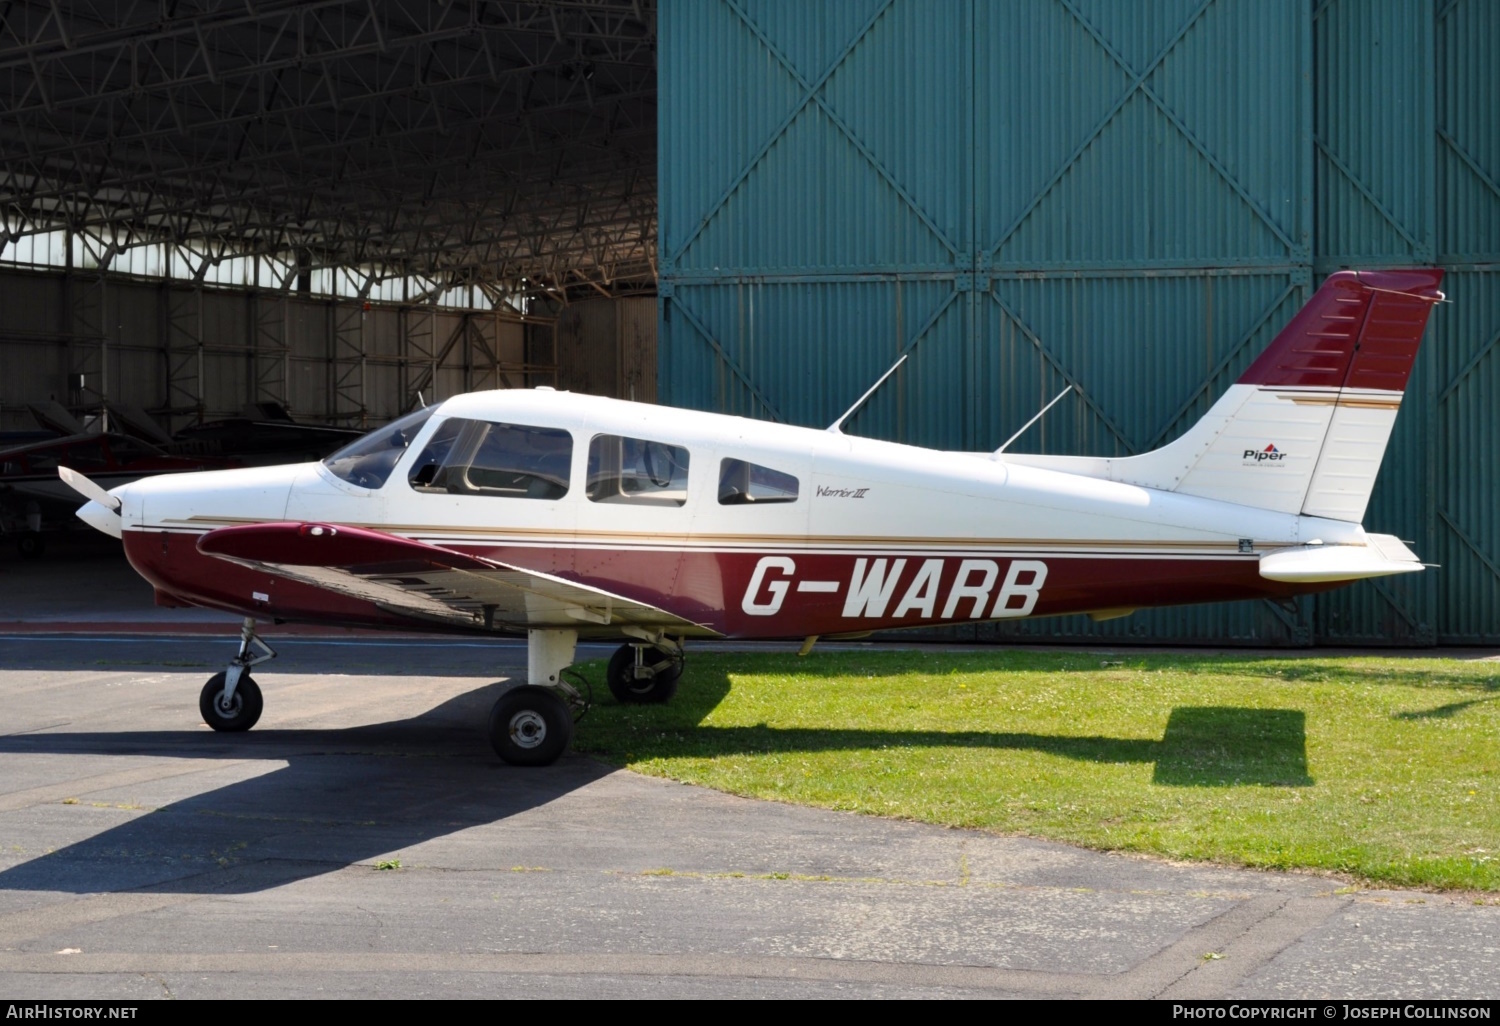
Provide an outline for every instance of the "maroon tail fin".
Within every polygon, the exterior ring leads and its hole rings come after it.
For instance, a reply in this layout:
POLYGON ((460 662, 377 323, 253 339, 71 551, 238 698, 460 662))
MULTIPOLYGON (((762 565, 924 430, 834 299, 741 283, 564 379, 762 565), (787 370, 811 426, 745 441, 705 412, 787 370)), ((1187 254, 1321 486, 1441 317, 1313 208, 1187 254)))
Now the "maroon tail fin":
POLYGON ((1445 272, 1437 267, 1378 271, 1341 271, 1329 276, 1307 304, 1238 380, 1239 384, 1281 387, 1300 386, 1371 389, 1401 392, 1405 389, 1433 304, 1444 298, 1438 288, 1445 272))

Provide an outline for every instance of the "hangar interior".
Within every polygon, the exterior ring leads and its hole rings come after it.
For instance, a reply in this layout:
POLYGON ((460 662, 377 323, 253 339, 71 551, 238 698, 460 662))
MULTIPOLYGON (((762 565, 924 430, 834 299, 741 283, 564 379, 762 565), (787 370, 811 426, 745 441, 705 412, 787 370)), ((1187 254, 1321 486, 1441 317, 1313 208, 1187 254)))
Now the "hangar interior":
POLYGON ((947 448, 993 448, 1067 384, 1074 390, 1018 448, 1117 456, 1155 448, 1196 418, 1334 268, 1440 264, 1453 302, 1438 311, 1366 523, 1406 538, 1441 570, 1288 604, 1254 603, 1157 613, 1097 624, 1079 617, 973 628, 975 639, 1170 641, 1275 645, 1489 643, 1500 640, 1500 525, 1494 507, 1500 363, 1500 69, 1500 8, 1484 0, 1167 0, 1128 7, 1108 0, 544 0, 259 0, 255 3, 15 0, 0 13, 0 431, 32 429, 28 404, 52 398, 83 416, 128 403, 173 429, 274 400, 307 421, 364 427, 461 390, 542 384, 822 427, 904 352, 910 361, 851 425, 858 433, 947 448))
MULTIPOLYGON (((613 304, 655 290, 655 12, 652 4, 590 2, 144 2, 11 3, 0 16, 0 106, 0 430, 33 428, 26 404, 51 397, 83 414, 115 401, 147 409, 167 427, 236 414, 252 401, 281 401, 299 418, 357 426, 381 423, 420 402, 478 388, 581 384, 613 391, 641 351, 611 357, 609 375, 595 370, 603 332, 639 343, 640 331, 619 333, 613 304), (605 308, 558 314, 592 296, 605 308)), ((654 322, 634 300, 629 327, 654 322)))

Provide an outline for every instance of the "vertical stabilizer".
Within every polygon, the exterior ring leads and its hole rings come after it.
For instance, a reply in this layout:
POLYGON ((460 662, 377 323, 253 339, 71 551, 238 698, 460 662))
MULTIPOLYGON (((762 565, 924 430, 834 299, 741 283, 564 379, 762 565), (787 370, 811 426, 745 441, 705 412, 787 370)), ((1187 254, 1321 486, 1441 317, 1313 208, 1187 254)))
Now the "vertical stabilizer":
POLYGON ((1168 446, 1139 456, 1109 459, 1006 455, 1006 460, 1293 514, 1299 513, 1357 523, 1362 521, 1433 304, 1441 300, 1441 268, 1377 271, 1341 271, 1331 276, 1262 354, 1197 424, 1168 446))
MULTIPOLYGON (((1314 297, 1236 383, 1256 389, 1252 407, 1274 413, 1263 432, 1274 436, 1277 421, 1305 424, 1319 444, 1299 464, 1294 492, 1302 490, 1299 513, 1358 523, 1362 520, 1418 351, 1433 304, 1442 298, 1440 268, 1394 271, 1339 272, 1329 277, 1314 297)), ((1247 472, 1254 469, 1245 453, 1259 444, 1276 444, 1240 432, 1245 445, 1238 455, 1247 472)))

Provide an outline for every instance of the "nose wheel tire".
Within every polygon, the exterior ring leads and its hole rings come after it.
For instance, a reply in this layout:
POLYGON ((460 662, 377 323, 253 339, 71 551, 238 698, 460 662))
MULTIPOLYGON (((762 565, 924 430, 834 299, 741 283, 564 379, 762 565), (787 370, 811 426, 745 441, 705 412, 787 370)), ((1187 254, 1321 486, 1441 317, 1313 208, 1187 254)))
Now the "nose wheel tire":
POLYGON ((565 752, 573 737, 574 722, 567 704, 553 692, 540 687, 522 686, 510 690, 497 701, 491 711, 488 731, 491 744, 497 755, 508 764, 519 766, 543 766, 552 764, 565 752))
POLYGON ((258 686, 248 673, 241 674, 233 696, 227 705, 222 701, 226 673, 220 672, 209 679, 200 693, 199 706, 203 721, 214 730, 224 732, 244 732, 254 726, 263 711, 263 696, 258 686))
POLYGON ((613 696, 622 703, 665 703, 674 696, 683 670, 682 658, 662 649, 647 645, 640 646, 641 658, 638 665, 636 658, 637 645, 628 644, 620 647, 611 658, 606 673, 607 684, 613 696))

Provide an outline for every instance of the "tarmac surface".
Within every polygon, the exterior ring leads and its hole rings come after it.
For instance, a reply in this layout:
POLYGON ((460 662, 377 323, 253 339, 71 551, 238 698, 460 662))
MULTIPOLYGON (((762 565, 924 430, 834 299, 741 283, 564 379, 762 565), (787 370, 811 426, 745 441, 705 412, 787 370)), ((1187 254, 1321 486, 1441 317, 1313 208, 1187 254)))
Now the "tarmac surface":
POLYGON ((1164 863, 1015 838, 753 801, 632 774, 572 754, 543 771, 508 768, 490 753, 479 729, 495 696, 525 669, 524 645, 435 638, 270 634, 282 657, 254 673, 267 697, 262 723, 245 736, 216 735, 198 721, 197 690, 233 653, 234 618, 200 611, 159 610, 120 559, 86 546, 28 564, 0 556, 0 993, 12 998, 417 997, 817 997, 1500 998, 1500 904, 1475 904, 1476 896, 1350 889, 1339 879, 1164 863))

